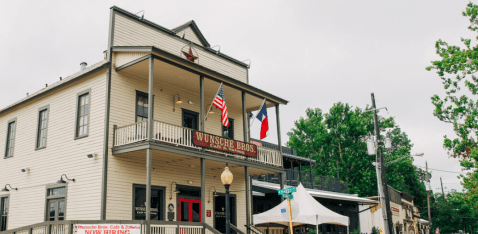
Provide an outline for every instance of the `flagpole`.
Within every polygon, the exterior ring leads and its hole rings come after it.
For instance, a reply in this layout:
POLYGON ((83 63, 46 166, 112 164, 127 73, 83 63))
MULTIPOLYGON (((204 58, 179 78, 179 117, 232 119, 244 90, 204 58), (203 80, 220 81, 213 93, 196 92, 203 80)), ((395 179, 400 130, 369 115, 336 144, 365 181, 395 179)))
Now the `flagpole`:
MULTIPOLYGON (((210 107, 207 112, 205 117, 204 121, 207 121, 207 117, 211 108, 212 108, 212 104, 214 101, 214 100, 213 98, 213 102, 211 102, 210 107)), ((215 96, 213 97, 216 97, 220 89, 223 84, 223 82, 221 82, 220 87, 219 85, 218 91, 217 91, 215 96)))
POLYGON ((262 102, 261 107, 257 113, 254 117, 252 123, 251 121, 250 128, 254 122, 254 121, 259 113, 260 113, 263 107, 265 102, 266 102, 266 99, 264 99, 263 104, 262 102))

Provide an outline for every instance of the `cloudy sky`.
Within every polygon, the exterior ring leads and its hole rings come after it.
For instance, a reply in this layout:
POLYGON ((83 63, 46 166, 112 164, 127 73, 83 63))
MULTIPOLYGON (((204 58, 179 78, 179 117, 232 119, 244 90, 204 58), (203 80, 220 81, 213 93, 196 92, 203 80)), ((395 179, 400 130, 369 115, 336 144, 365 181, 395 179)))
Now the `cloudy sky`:
MULTIPOLYGON (((91 65, 101 60, 107 45, 109 8, 114 5, 134 13, 145 10, 145 18, 167 28, 173 28, 193 19, 211 45, 220 45, 221 52, 242 61, 248 59, 252 61, 249 78, 251 84, 290 101, 289 105, 281 107, 282 142, 288 141, 287 133, 293 126, 294 121, 305 115, 305 108, 319 108, 326 112, 335 103, 340 101, 363 108, 371 104, 370 93, 375 93, 378 107, 386 107, 402 129, 407 133, 414 144, 413 153, 425 153, 424 157, 415 159, 415 165, 424 167, 427 160, 433 175, 431 183, 434 190, 438 191, 440 176, 447 190, 462 188, 455 173, 440 172, 432 169, 460 172, 459 161, 448 157, 442 145, 444 135, 453 136, 452 126, 441 122, 434 117, 430 96, 444 93, 440 78, 435 73, 424 70, 436 58, 434 46, 435 40, 442 39, 452 44, 460 44, 460 37, 473 38, 477 35, 467 30, 468 20, 461 15, 469 0, 450 0, 322 1, 143 1, 0 1, 0 109, 44 87, 46 83, 50 84, 79 70, 79 64, 84 61, 91 65)), ((258 123, 253 126, 253 137, 259 137, 258 123)), ((268 141, 277 142, 277 135, 273 130, 268 141)), ((272 107, 269 112, 274 119, 272 107)))

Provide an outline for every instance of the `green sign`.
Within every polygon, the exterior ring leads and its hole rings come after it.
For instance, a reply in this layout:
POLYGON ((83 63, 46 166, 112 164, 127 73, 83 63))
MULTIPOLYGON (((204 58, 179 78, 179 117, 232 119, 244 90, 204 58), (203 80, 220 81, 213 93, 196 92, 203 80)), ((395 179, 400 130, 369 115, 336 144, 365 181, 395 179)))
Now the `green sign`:
POLYGON ((278 193, 279 195, 288 194, 295 192, 296 192, 296 187, 288 187, 290 188, 282 189, 278 190, 278 193))
POLYGON ((282 194, 282 198, 287 199, 293 199, 293 195, 291 194, 282 194))

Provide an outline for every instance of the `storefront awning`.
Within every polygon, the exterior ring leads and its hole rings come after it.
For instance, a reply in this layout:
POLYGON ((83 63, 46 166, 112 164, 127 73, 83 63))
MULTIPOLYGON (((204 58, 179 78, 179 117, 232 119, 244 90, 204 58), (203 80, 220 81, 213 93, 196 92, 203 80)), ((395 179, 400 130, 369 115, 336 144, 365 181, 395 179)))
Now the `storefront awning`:
MULTIPOLYGON (((316 197, 330 199, 347 201, 356 202, 360 204, 378 204, 378 201, 373 200, 365 198, 358 197, 358 195, 356 194, 348 194, 338 193, 320 190, 310 189, 306 189, 309 193, 311 196, 316 197)), ((280 185, 278 184, 265 182, 254 180, 253 180, 251 185, 263 188, 269 190, 276 191, 280 189, 280 185)), ((285 188, 289 187, 293 186, 284 185, 285 188)))

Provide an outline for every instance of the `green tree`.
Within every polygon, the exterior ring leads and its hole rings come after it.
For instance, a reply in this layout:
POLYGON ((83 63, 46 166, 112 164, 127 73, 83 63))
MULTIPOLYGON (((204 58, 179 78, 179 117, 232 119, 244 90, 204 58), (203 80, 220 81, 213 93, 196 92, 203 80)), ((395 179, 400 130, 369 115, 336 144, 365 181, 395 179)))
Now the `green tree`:
POLYGON ((465 193, 453 191, 453 192, 444 195, 439 193, 435 194, 434 198, 431 203, 432 211, 432 219, 434 227, 439 227, 444 232, 457 232, 460 230, 470 232, 472 227, 473 229, 478 228, 477 222, 478 218, 478 211, 474 208, 469 199, 465 199, 466 195, 465 193))
MULTIPOLYGON (((298 155, 306 157, 311 154, 316 163, 313 169, 313 174, 337 178, 337 169, 340 179, 348 184, 349 193, 356 193, 362 196, 377 196, 377 187, 376 172, 371 163, 376 160, 375 155, 368 155, 365 141, 365 137, 372 135, 374 131, 373 118, 372 112, 367 108, 365 112, 361 109, 340 102, 333 105, 329 112, 324 114, 321 109, 306 109, 306 118, 301 118, 295 122, 295 127, 288 133, 289 139, 288 146, 296 149, 298 155)), ((424 194, 426 194, 424 185, 420 181, 424 176, 424 171, 412 166, 413 158, 407 157, 390 165, 387 169, 387 178, 390 186, 418 197, 420 204, 425 201, 424 194)), ((383 138, 386 133, 392 140, 392 148, 384 151, 385 162, 391 161, 410 154, 412 145, 408 137, 395 123, 393 117, 379 119, 379 123, 382 129, 383 138), (392 130, 387 132, 384 128, 391 128, 392 130)))
MULTIPOLYGON (((435 107, 434 114, 441 121, 452 124, 456 137, 449 137, 445 135, 443 146, 448 151, 450 156, 460 159, 461 165, 466 169, 476 169, 462 176, 463 180, 462 184, 467 191, 467 199, 471 200, 473 205, 478 209, 478 174, 477 170, 478 166, 478 100, 475 99, 478 92, 478 79, 475 74, 478 72, 478 46, 470 39, 460 38, 464 45, 463 48, 454 45, 450 45, 442 40, 438 40, 435 45, 437 54, 441 57, 440 60, 432 61, 432 65, 426 68, 428 71, 435 70, 440 77, 446 92, 445 96, 434 95, 431 99, 435 107)), ((478 32, 478 5, 469 3, 462 15, 468 17, 470 22, 468 29, 474 32, 478 32)))

